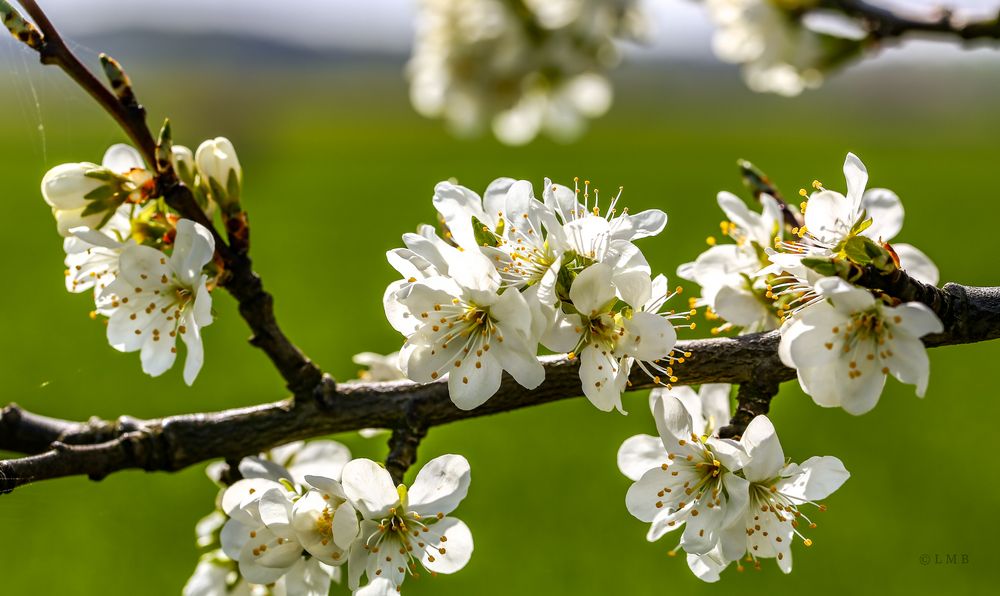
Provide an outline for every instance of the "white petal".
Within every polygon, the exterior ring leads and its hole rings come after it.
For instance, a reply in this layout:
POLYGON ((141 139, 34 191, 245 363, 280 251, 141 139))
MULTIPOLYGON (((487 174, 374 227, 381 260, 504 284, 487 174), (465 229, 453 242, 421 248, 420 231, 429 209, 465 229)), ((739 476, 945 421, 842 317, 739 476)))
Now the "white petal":
POLYGON ((177 224, 177 232, 173 252, 170 258, 170 263, 178 278, 185 286, 192 287, 201 278, 202 270, 207 263, 213 259, 215 250, 215 243, 214 238, 210 231, 202 225, 187 219, 180 219, 177 224))
POLYGON ((898 329, 894 335, 894 339, 890 341, 887 347, 890 352, 889 356, 885 358, 884 362, 890 373, 903 383, 915 385, 917 397, 924 397, 929 380, 929 359, 925 347, 922 342, 909 334, 898 329))
POLYGON ((827 244, 835 244, 841 241, 848 233, 855 222, 851 219, 855 216, 854 206, 849 199, 834 191, 821 191, 814 194, 809 198, 805 215, 805 223, 810 234, 827 244))
POLYGON ((848 192, 848 198, 856 205, 861 202, 868 180, 868 173, 866 168, 859 158, 854 153, 848 153, 844 165, 844 174, 847 182, 848 192))
POLYGON ((717 551, 712 551, 702 555, 687 554, 686 557, 689 568, 698 578, 705 582, 712 583, 719 581, 721 572, 728 566, 729 562, 723 559, 717 551))
POLYGON ((611 282, 612 276, 612 268, 604 263, 597 263, 585 269, 576 277, 571 286, 569 293, 572 301, 577 310, 585 316, 593 316, 601 313, 608 304, 615 299, 615 289, 611 282))
POLYGON ((145 165, 140 153, 132 146, 125 144, 115 144, 108 148, 103 157, 102 162, 103 166, 118 174, 125 174, 134 169, 144 169, 145 165))
POLYGON ((336 441, 328 440, 319 440, 306 443, 295 455, 288 468, 294 480, 301 484, 307 475, 323 476, 336 480, 340 478, 343 466, 351 460, 350 450, 344 445, 336 441))
POLYGON ((824 499, 838 489, 851 476, 839 458, 831 456, 816 456, 808 459, 799 466, 801 472, 779 484, 778 490, 786 495, 804 501, 816 501, 824 499))
POLYGON ((939 333, 943 331, 943 325, 935 313, 923 303, 911 302, 902 304, 896 307, 885 309, 885 318, 892 321, 893 326, 905 331, 908 335, 918 338, 930 333, 939 333), (895 317, 899 317, 899 323, 895 322, 895 317))
POLYGON ((425 517, 431 517, 441 513, 447 515, 454 510, 467 494, 471 478, 471 470, 468 462, 462 455, 443 455, 428 462, 419 472, 408 492, 409 508, 425 517))
POLYGON ((636 435, 625 440, 619 449, 617 455, 618 467, 625 476, 634 481, 639 480, 644 473, 667 462, 667 453, 660 438, 648 435, 636 435))
MULTIPOLYGON (((186 313, 184 319, 187 323, 184 333, 179 333, 186 346, 186 355, 183 375, 185 383, 189 386, 193 384, 203 365, 204 361, 204 350, 201 335, 200 326, 194 321, 193 313, 186 313)), ((206 297, 199 296, 199 300, 205 301, 206 297)))
POLYGON ((580 366, 580 377, 584 394, 593 405, 602 411, 608 412, 614 409, 622 410, 621 397, 622 390, 619 385, 619 361, 609 353, 601 348, 591 345, 584 348, 579 356, 580 366))
POLYGON ((398 592, 395 585, 390 580, 376 576, 374 580, 354 592, 352 596, 398 596, 398 592))
POLYGON ((649 362, 667 358, 677 341, 677 336, 673 326, 667 319, 655 314, 643 312, 635 312, 631 319, 626 319, 624 325, 626 332, 619 342, 618 350, 622 353, 626 353, 640 360, 649 362))
POLYGON ((713 435, 720 428, 728 424, 731 417, 731 385, 717 383, 701 385, 698 393, 702 404, 702 412, 706 426, 704 433, 713 435))
POLYGON ((473 540, 469 529, 464 522, 454 518, 447 517, 428 526, 429 531, 421 534, 421 539, 425 541, 427 545, 423 550, 421 557, 421 562, 424 567, 431 572, 448 574, 453 573, 463 568, 468 562, 471 557, 474 547, 473 540))
POLYGON ((912 277, 922 282, 936 286, 940 280, 940 274, 938 268, 930 258, 924 253, 912 245, 903 243, 893 244, 892 247, 900 261, 900 267, 912 277))
POLYGON ((872 219, 872 224, 861 234, 876 241, 888 242, 898 234, 903 225, 904 211, 899 198, 895 193, 887 189, 871 189, 863 194, 862 208, 866 211, 867 216, 872 219))
POLYGON ((379 519, 388 514, 389 509, 399 504, 399 495, 388 471, 369 459, 359 458, 350 462, 344 467, 342 482, 344 490, 348 497, 355 505, 366 520, 379 519))
POLYGON ((756 482, 769 480, 775 477, 784 465, 784 455, 773 425, 765 415, 758 415, 753 419, 744 432, 740 441, 749 456, 749 460, 742 468, 744 477, 751 482, 756 482))
POLYGON ((448 384, 450 398, 457 407, 464 410, 471 410, 483 404, 499 390, 502 374, 502 368, 491 352, 484 353, 483 357, 477 357, 471 352, 467 355, 456 359, 457 366, 448 367, 449 375, 448 384))

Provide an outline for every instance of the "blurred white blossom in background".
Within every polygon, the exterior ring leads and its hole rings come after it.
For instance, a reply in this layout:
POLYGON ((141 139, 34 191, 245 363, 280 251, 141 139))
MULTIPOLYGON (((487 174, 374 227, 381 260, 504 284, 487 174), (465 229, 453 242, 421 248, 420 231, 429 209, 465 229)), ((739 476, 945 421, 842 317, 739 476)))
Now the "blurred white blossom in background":
POLYGON ((585 128, 586 120, 604 114, 612 103, 612 89, 606 74, 621 58, 615 39, 638 40, 644 37, 648 25, 637 0, 421 0, 413 56, 408 66, 411 100, 416 111, 428 117, 443 118, 454 132, 467 137, 488 128, 504 143, 517 145, 529 142, 541 132, 564 142, 578 137, 585 128))

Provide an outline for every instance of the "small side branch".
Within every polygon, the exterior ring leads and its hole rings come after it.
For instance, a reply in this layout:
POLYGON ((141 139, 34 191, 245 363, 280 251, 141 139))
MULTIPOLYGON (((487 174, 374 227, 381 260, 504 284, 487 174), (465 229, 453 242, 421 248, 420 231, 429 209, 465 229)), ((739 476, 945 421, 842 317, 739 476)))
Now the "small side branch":
POLYGON ((926 33, 950 36, 963 40, 1000 40, 1000 15, 993 19, 965 22, 961 21, 949 10, 940 8, 925 18, 906 16, 894 10, 873 4, 865 0, 823 0, 822 6, 840 11, 848 16, 859 19, 867 28, 872 39, 876 40, 896 38, 912 33, 926 33))
POLYGON ((390 452, 385 462, 386 469, 389 471, 394 483, 398 485, 402 483, 406 472, 417 460, 417 452, 420 442, 426 435, 426 428, 418 422, 413 426, 408 424, 393 431, 388 443, 390 452))
MULTIPOLYGON (((183 217, 201 224, 214 235, 217 253, 225 264, 226 272, 221 284, 238 300, 241 315, 247 322, 253 332, 251 343, 264 351, 272 361, 294 395, 300 398, 309 397, 322 381, 322 371, 291 342, 278 326, 273 309, 273 297, 264 290, 260 277, 255 273, 244 246, 233 248, 226 244, 210 219, 196 201, 190 189, 179 181, 171 161, 157 158, 157 143, 146 122, 146 112, 132 91, 120 97, 107 88, 75 55, 35 0, 19 0, 41 33, 41 41, 37 47, 42 63, 58 66, 108 112, 136 145, 146 161, 157 173, 158 188, 167 204, 183 217)), ((117 62, 105 57, 106 62, 113 62, 117 76, 126 77, 117 62)))

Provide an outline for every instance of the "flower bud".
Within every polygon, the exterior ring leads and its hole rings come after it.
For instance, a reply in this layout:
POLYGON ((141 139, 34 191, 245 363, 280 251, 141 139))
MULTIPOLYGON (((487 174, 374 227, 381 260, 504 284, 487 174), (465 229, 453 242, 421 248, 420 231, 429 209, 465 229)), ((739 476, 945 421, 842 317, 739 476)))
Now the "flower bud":
MULTIPOLYGON (((72 228, 84 226, 96 229, 101 226, 126 199, 126 195, 123 191, 123 184, 133 185, 107 167, 85 162, 62 164, 52 169, 42 178, 41 191, 44 200, 52 209, 59 233, 64 237, 68 237, 72 228)), ((143 174, 143 170, 134 170, 138 174, 143 174)), ((113 163, 116 159, 109 159, 107 163, 113 163)))
POLYGON ((223 136, 203 142, 198 148, 195 157, 198 170, 202 178, 202 182, 208 186, 212 197, 225 212, 233 212, 239 209, 239 203, 242 181, 242 170, 232 143, 223 136))
POLYGON ((172 148, 172 159, 174 169, 180 181, 192 189, 195 187, 196 167, 194 154, 190 148, 180 145, 174 145, 172 148))
POLYGON ((62 164, 48 171, 43 178, 41 185, 41 191, 43 198, 54 210, 72 210, 84 208, 88 203, 86 196, 103 187, 113 187, 114 176, 111 171, 95 164, 86 162, 62 164))
POLYGON ((36 50, 41 48, 44 42, 44 38, 35 26, 24 18, 24 16, 5 0, 0 0, 0 20, 12 35, 16 39, 36 50))

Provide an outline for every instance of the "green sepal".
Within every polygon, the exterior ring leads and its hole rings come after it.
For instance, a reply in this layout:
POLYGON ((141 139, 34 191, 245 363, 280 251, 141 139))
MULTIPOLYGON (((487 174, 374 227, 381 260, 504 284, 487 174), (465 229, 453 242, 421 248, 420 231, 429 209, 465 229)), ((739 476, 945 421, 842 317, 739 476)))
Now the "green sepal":
POLYGON ((802 259, 801 263, 805 266, 822 275, 827 276, 832 276, 837 275, 837 269, 834 260, 826 258, 811 257, 807 257, 802 259))
POLYGON ((103 185, 96 188, 85 195, 84 194, 84 199, 90 201, 102 201, 112 197, 118 193, 118 189, 108 185, 103 185))
POLYGON ((472 215, 472 223, 475 240, 478 246, 498 247, 500 244, 500 237, 492 231, 476 217, 472 215))
POLYGON ((104 181, 112 181, 118 179, 117 175, 109 169, 101 167, 97 167, 88 170, 84 172, 84 176, 93 179, 104 181))
POLYGON ((227 181, 227 202, 233 204, 238 204, 240 199, 241 191, 241 182, 235 169, 230 169, 227 181))

